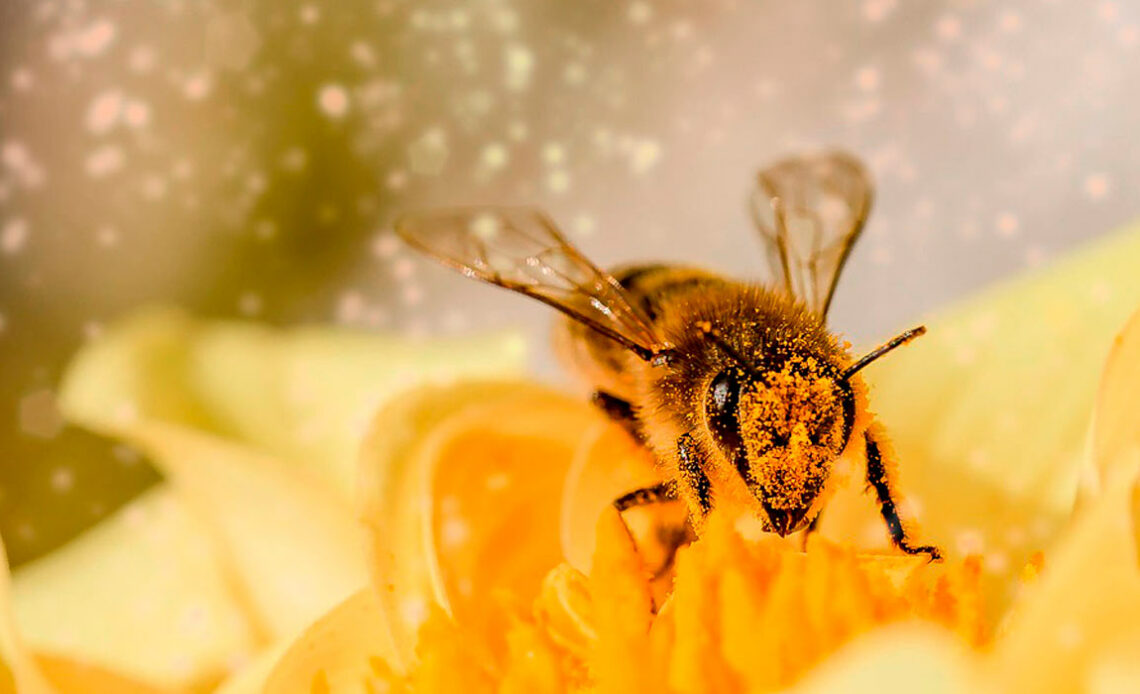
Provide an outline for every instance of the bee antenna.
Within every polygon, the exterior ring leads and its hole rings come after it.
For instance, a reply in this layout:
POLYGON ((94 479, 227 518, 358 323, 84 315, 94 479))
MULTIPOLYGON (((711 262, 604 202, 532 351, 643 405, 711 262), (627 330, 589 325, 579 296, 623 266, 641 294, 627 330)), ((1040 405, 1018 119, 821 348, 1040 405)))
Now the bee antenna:
POLYGON ((897 336, 861 358, 845 370, 840 376, 840 380, 846 381, 869 364, 900 346, 901 346, 926 333, 926 326, 918 326, 897 336))
POLYGON ((752 377, 758 378, 759 374, 753 365, 739 352, 726 341, 719 331, 712 327, 710 321, 700 321, 696 323, 698 329, 707 336, 719 347, 735 361, 752 377))

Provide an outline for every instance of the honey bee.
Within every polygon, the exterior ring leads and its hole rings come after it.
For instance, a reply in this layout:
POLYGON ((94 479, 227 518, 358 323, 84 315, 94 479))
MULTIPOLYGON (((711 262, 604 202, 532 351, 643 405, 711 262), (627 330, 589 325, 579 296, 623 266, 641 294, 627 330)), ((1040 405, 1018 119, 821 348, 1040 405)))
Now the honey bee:
POLYGON ((408 244, 465 275, 532 297, 565 314, 556 332, 565 360, 594 387, 593 401, 653 451, 664 482, 628 493, 613 501, 618 510, 675 499, 685 501, 692 526, 698 533, 714 505, 741 504, 758 517, 765 529, 783 536, 813 527, 833 487, 836 461, 848 449, 864 455, 866 480, 897 549, 938 559, 936 547, 913 544, 899 516, 882 429, 871 422, 860 371, 878 358, 925 332, 922 326, 905 332, 856 360, 826 325, 826 315, 841 271, 863 227, 873 198, 869 175, 857 159, 839 151, 788 158, 759 171, 751 205, 753 218, 766 248, 772 284, 737 281, 697 268, 663 264, 631 265, 605 273, 568 242, 548 216, 532 208, 468 208, 404 215, 395 230, 408 244))

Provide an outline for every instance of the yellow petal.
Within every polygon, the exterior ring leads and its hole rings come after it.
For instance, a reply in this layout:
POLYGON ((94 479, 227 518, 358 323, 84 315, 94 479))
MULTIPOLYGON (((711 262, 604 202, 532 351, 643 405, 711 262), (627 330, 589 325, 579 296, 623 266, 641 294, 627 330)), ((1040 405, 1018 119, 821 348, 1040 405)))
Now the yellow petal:
POLYGON ((331 328, 274 329, 251 323, 197 321, 174 309, 153 309, 139 312, 115 324, 76 358, 66 377, 62 404, 67 414, 81 423, 106 425, 109 419, 125 417, 164 420, 243 441, 307 469, 312 477, 328 483, 348 498, 353 487, 359 442, 375 409, 396 392, 426 381, 450 380, 460 376, 493 376, 519 373, 525 360, 525 344, 514 332, 459 339, 414 340, 331 328))
POLYGON ((60 694, 87 694, 91 692, 102 694, 175 694, 186 691, 159 687, 137 681, 101 667, 62 657, 40 654, 37 658, 37 662, 46 677, 60 694))
MULTIPOLYGON (((1001 592, 1032 553, 1048 545, 1069 515, 1075 499, 1090 415, 1100 371, 1117 330, 1140 301, 1140 233, 1132 231, 1104 240, 1041 271, 988 290, 927 320, 929 334, 867 369, 871 405, 889 431, 898 455, 899 486, 907 501, 903 512, 920 520, 915 533, 921 541, 937 544, 952 555, 981 554, 992 592, 1001 592)), ((865 503, 860 515, 842 523, 860 530, 874 526, 874 508, 865 503)), ((825 511, 824 524, 840 505, 825 511)))
POLYGON ((594 644, 592 657, 593 677, 601 683, 600 692, 627 692, 652 691, 664 678, 665 672, 654 672, 652 667, 637 667, 637 663, 648 663, 651 645, 649 633, 653 620, 653 601, 648 574, 642 562, 633 539, 617 511, 610 506, 601 516, 597 523, 596 555, 593 560, 594 569, 590 578, 590 591, 593 598, 593 622, 598 636, 594 644))
POLYGON ((439 605, 477 631, 485 611, 484 597, 492 590, 510 589, 525 600, 536 595, 546 573, 561 561, 558 545, 558 506, 563 480, 579 438, 602 420, 599 414, 581 402, 532 385, 473 382, 449 388, 428 388, 406 394, 378 413, 361 454, 361 517, 370 530, 374 578, 386 613, 393 616, 387 623, 398 658, 393 664, 402 670, 411 663, 416 634, 433 605, 439 605))
POLYGON ((231 675, 219 684, 212 694, 263 694, 265 685, 270 675, 277 666, 284 654, 293 643, 283 642, 262 650, 250 659, 240 664, 231 675))
POLYGON ((584 436, 567 473, 561 504, 561 543, 564 556, 571 565, 585 573, 589 573, 595 548, 595 526, 598 518, 623 494, 658 483, 661 479, 652 455, 645 447, 637 443, 622 428, 604 421, 584 436))
POLYGON ((387 687, 398 681, 387 666, 389 638, 383 626, 388 618, 381 609, 375 592, 369 588, 356 593, 313 624, 289 647, 273 669, 266 682, 263 694, 314 694, 331 692, 351 694, 387 691, 387 687))
POLYGON ((255 632, 206 531, 169 490, 162 487, 145 494, 62 548, 19 569, 14 578, 13 605, 18 626, 35 649, 79 660, 160 686, 175 687, 216 679, 256 647, 255 632))
MULTIPOLYGON (((1093 505, 1084 508, 1057 548, 1047 556, 1044 569, 1013 612, 1004 638, 999 640, 994 655, 994 675, 1005 691, 1081 691, 1094 679, 1105 676, 1105 667, 1112 668, 1122 647, 1140 644, 1140 565, 1137 550, 1140 521, 1140 488, 1133 479, 1118 476, 1093 505)), ((1119 463, 1121 468, 1140 469, 1140 451, 1132 450, 1130 463, 1119 463)))
POLYGON ((813 670, 805 680, 789 690, 790 694, 907 694, 915 692, 930 694, 979 694, 1002 691, 988 686, 982 681, 975 658, 945 633, 924 625, 904 624, 878 630, 852 643, 813 670))

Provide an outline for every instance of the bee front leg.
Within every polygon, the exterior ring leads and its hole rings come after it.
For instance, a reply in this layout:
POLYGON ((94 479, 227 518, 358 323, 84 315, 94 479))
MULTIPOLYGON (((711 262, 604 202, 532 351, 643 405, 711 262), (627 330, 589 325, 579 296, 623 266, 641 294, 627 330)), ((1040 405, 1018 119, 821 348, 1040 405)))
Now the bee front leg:
POLYGON ((898 514, 897 506, 893 498, 887 468, 882 455, 881 447, 869 431, 864 434, 865 440, 867 481, 875 491, 881 514, 888 528, 893 542, 898 549, 908 554, 928 554, 932 560, 941 560, 941 553, 936 547, 929 545, 911 545, 898 514))

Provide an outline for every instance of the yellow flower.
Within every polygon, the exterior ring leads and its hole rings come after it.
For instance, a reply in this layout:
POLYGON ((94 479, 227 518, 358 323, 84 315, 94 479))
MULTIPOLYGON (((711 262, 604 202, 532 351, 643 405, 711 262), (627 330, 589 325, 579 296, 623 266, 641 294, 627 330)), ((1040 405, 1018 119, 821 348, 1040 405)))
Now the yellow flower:
POLYGON ((373 584, 325 616, 285 653, 266 683, 266 694, 333 691, 770 691, 791 686, 797 691, 1140 691, 1140 584, 1136 543, 1140 426, 1140 317, 1112 340, 1140 300, 1140 234, 1110 240, 1044 273, 988 292, 929 322, 932 336, 876 368, 871 397, 897 448, 908 516, 919 519, 922 539, 943 547, 948 559, 939 565, 891 553, 874 508, 856 483, 829 503, 819 539, 804 550, 715 516, 702 538, 679 553, 671 587, 654 578, 653 537, 644 531, 669 518, 630 518, 633 538, 607 504, 618 494, 653 479, 652 462, 617 429, 578 401, 527 385, 475 384, 416 392, 379 411, 363 449, 359 483, 360 515, 369 531, 373 584))
POLYGON ((1140 691, 1140 577, 1136 548, 1136 479, 1140 464, 1140 320, 1115 336, 1140 301, 1140 232, 1104 242, 1041 274, 990 291, 929 321, 930 335, 868 372, 872 402, 896 447, 906 514, 948 557, 938 565, 892 553, 873 504, 855 482, 829 502, 819 535, 804 549, 718 515, 667 571, 653 529, 678 525, 680 510, 669 506, 626 513, 632 537, 609 507, 614 496, 654 480, 653 461, 622 432, 578 398, 503 377, 518 373, 521 355, 512 337, 429 345, 317 330, 283 333, 241 324, 203 324, 168 311, 130 318, 79 356, 64 386, 62 404, 72 421, 128 442, 155 460, 168 481, 66 548, 17 571, 10 590, 14 616, 0 611, 0 691, 43 693, 94 691, 344 692, 481 690, 764 691, 790 686, 796 691, 1140 691), (411 388, 434 375, 458 383, 411 388))

